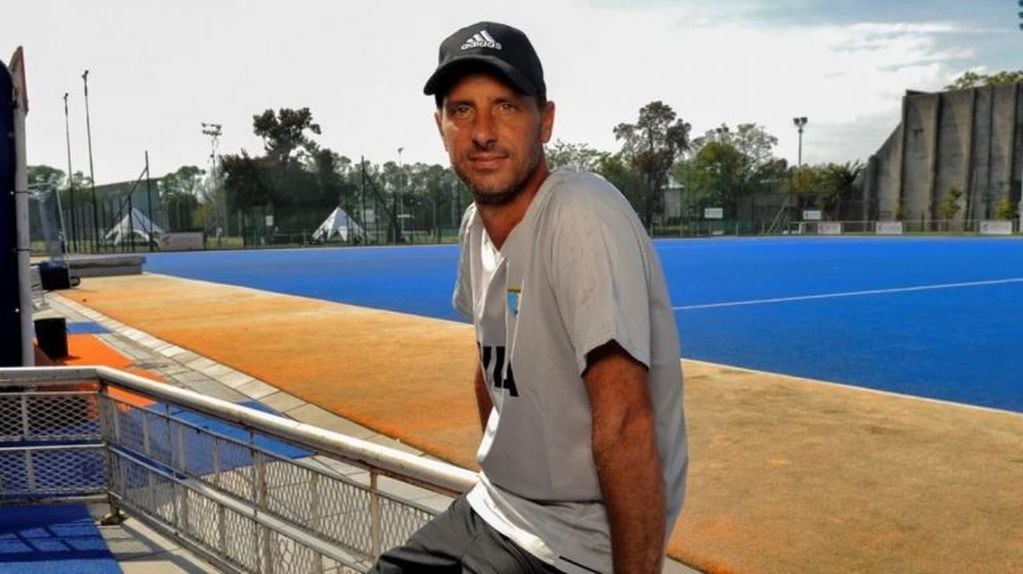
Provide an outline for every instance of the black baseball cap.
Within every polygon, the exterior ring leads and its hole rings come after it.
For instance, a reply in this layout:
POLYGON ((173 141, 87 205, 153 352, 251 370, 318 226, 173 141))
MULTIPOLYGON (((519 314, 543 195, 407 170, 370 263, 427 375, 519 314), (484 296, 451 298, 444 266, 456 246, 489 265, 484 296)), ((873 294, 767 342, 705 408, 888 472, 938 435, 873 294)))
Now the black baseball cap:
POLYGON ((423 88, 426 95, 435 95, 439 102, 456 79, 467 72, 485 69, 496 71, 509 82, 511 86, 526 95, 546 96, 546 89, 541 62, 529 40, 523 32, 508 25, 491 22, 480 22, 460 29, 444 40, 440 45, 438 66, 423 88))

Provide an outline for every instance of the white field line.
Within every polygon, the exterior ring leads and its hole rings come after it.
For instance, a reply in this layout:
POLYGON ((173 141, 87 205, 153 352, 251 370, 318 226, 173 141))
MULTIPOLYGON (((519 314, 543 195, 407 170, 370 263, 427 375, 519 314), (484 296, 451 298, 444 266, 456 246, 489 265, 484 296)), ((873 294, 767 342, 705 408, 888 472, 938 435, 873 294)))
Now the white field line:
POLYGON ((767 304, 848 297, 876 295, 957 288, 975 287, 1017 283, 1023 283, 1023 277, 984 281, 953 283, 882 289, 843 292, 811 295, 728 302, 681 306, 672 307, 676 311, 680 311, 717 308, 767 304))

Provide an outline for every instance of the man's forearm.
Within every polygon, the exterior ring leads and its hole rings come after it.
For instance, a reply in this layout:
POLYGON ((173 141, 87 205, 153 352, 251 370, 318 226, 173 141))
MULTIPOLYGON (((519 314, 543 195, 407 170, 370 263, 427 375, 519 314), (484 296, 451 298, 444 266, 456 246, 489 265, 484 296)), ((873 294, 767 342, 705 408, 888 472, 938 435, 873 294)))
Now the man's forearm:
POLYGON ((655 416, 646 384, 647 368, 633 359, 614 341, 587 354, 588 366, 584 375, 593 413, 592 448, 603 498, 608 511, 615 573, 620 574, 651 574, 659 571, 663 557, 665 533, 665 488, 660 461, 656 448, 655 416))
POLYGON ((619 574, 650 574, 660 571, 665 533, 665 492, 660 462, 656 452, 652 416, 627 417, 618 429, 594 429, 594 453, 600 485, 609 516, 615 572, 619 574))

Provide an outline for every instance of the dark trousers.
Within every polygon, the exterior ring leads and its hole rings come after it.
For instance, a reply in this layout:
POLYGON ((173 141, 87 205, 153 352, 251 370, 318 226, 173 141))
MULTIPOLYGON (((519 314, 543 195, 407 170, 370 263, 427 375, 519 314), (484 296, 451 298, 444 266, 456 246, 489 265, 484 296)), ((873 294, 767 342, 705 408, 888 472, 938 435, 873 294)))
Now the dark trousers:
POLYGON ((450 574, 539 574, 556 573, 560 571, 528 553, 491 527, 475 513, 464 495, 455 500, 449 508, 418 531, 402 546, 390 550, 379 557, 377 562, 369 572, 375 574, 421 573, 450 574))

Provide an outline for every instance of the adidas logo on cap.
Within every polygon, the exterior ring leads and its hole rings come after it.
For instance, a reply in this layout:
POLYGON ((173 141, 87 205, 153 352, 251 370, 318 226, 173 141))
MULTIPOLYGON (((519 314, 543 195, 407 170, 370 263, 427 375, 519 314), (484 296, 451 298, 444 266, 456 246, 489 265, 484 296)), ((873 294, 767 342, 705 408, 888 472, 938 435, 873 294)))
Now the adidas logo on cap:
POLYGON ((463 43, 459 49, 464 50, 476 48, 487 48, 501 50, 502 48, 501 44, 494 39, 485 29, 484 29, 476 33, 464 43, 463 43))

